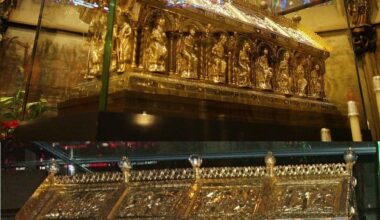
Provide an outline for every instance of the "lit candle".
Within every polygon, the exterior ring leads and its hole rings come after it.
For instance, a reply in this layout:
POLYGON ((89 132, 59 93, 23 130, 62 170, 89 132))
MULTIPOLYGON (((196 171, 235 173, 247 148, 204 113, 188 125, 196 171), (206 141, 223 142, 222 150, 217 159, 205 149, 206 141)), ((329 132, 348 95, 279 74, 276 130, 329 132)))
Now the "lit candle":
POLYGON ((331 134, 330 129, 326 128, 322 128, 321 131, 321 141, 324 142, 331 142, 332 138, 331 140, 331 134))
POLYGON ((362 137, 360 127, 359 119, 359 115, 357 107, 355 101, 348 101, 348 115, 350 122, 352 137, 353 141, 362 141, 362 137))
POLYGON ((374 76, 373 79, 373 85, 376 96, 377 105, 379 114, 380 116, 380 76, 378 75, 379 76, 374 76))

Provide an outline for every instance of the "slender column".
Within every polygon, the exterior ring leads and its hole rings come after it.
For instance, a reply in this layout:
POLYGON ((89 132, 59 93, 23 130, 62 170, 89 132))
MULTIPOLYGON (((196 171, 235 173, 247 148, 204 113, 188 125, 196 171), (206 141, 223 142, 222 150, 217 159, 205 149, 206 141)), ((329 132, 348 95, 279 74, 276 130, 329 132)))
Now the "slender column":
POLYGON ((376 96, 377 107, 379 115, 380 118, 380 76, 378 75, 379 76, 374 76, 373 79, 373 86, 376 96))
POLYGON ((37 51, 39 36, 41 30, 42 20, 43 13, 45 4, 45 0, 43 0, 41 3, 38 21, 37 26, 37 28, 34 41, 33 46, 31 57, 31 64, 29 72, 27 76, 25 87, 25 92, 22 105, 22 120, 24 120, 25 119, 27 103, 29 97, 31 80, 34 67, 34 64, 37 51))
POLYGON ((137 27, 134 27, 133 30, 133 37, 134 35, 133 42, 132 59, 131 66, 132 68, 136 68, 137 64, 136 61, 137 45, 137 33, 138 35, 137 27))
POLYGON ((373 58, 373 54, 376 50, 376 28, 371 24, 370 13, 372 5, 371 5, 369 0, 352 0, 350 1, 343 1, 345 8, 347 24, 350 30, 349 35, 355 55, 357 74, 358 81, 362 103, 364 110, 363 114, 365 119, 368 124, 368 129, 370 129, 373 139, 380 139, 380 120, 376 111, 376 101, 370 85, 373 76, 378 75, 377 70, 376 63, 373 58), (358 8, 362 9, 362 10, 353 11, 358 8))
POLYGON ((350 123, 352 136, 353 141, 362 141, 362 137, 360 128, 359 117, 358 108, 357 110, 356 102, 354 101, 348 101, 348 115, 350 123))
POLYGON ((145 64, 145 59, 144 50, 145 52, 147 42, 146 38, 147 32, 148 34, 149 29, 148 27, 144 27, 142 30, 141 37, 142 40, 141 41, 140 51, 139 58, 139 64, 138 68, 141 69, 143 69, 145 64))
POLYGON ((175 67, 175 65, 176 49, 174 37, 175 39, 176 35, 174 32, 170 32, 169 36, 169 60, 168 65, 169 65, 168 69, 169 71, 169 75, 174 75, 176 70, 175 67))
POLYGON ((230 50, 228 53, 228 61, 227 65, 228 65, 227 73, 227 77, 226 84, 232 84, 232 70, 233 66, 232 61, 232 54, 230 50))
POLYGON ((99 99, 99 111, 106 111, 108 94, 109 84, 109 72, 111 60, 112 50, 112 41, 114 25, 115 13, 116 4, 116 0, 111 0, 109 5, 109 9, 107 23, 107 30, 105 42, 104 51, 102 73, 101 81, 102 81, 100 94, 99 99))

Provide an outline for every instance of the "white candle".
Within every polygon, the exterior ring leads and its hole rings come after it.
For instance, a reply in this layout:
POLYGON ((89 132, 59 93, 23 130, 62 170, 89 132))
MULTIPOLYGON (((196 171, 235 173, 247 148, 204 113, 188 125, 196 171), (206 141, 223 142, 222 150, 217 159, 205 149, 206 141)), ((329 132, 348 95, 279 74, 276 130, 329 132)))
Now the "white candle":
POLYGON ((324 142, 330 142, 332 141, 331 136, 331 134, 330 129, 326 128, 322 128, 321 131, 321 141, 324 142))
POLYGON ((378 75, 373 77, 373 85, 376 96, 377 106, 379 114, 380 117, 380 76, 378 75))
POLYGON ((357 110, 356 102, 354 101, 348 101, 348 115, 350 122, 352 137, 353 141, 362 141, 362 137, 360 128, 359 117, 358 108, 357 110))

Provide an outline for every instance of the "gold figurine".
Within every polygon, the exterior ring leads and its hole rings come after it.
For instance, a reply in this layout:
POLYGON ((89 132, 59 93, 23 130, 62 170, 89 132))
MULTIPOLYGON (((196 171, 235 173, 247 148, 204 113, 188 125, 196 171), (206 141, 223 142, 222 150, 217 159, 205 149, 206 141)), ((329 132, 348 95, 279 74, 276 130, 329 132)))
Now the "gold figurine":
POLYGON ((278 89, 277 87, 278 92, 285 94, 290 94, 291 90, 290 91, 292 81, 290 76, 289 75, 289 62, 290 56, 289 52, 286 51, 284 54, 283 59, 280 63, 278 73, 279 75, 277 81, 278 79, 278 89))
POLYGON ((297 86, 296 91, 297 89, 297 95, 301 96, 305 96, 306 94, 306 87, 308 84, 307 80, 305 78, 305 69, 304 67, 305 59, 302 59, 299 65, 297 66, 296 71, 297 82, 297 86))
POLYGON ((257 61, 256 62, 256 68, 257 72, 256 73, 256 78, 258 86, 261 89, 269 90, 272 89, 271 80, 273 76, 273 69, 269 66, 268 57, 269 52, 268 49, 265 48, 263 51, 263 55, 259 57, 257 61))
POLYGON ((91 79, 95 77, 99 77, 101 74, 102 62, 104 49, 104 45, 106 25, 106 18, 103 14, 99 14, 90 22, 89 29, 89 38, 88 38, 90 45, 89 44, 88 63, 88 71, 86 75, 83 77, 86 79, 91 79))
POLYGON ((117 61, 117 72, 123 73, 125 71, 127 62, 130 57, 131 51, 131 37, 132 31, 131 27, 128 22, 122 20, 121 24, 118 29, 116 37, 117 37, 116 41, 117 61))
POLYGON ((146 51, 147 61, 147 66, 149 71, 154 72, 165 72, 166 68, 166 59, 168 54, 168 50, 166 46, 167 40, 166 34, 164 30, 165 22, 164 18, 159 18, 156 26, 152 31, 150 36, 149 37, 149 41, 148 46, 146 51))
POLYGON ((237 71, 237 85, 240 87, 246 87, 250 86, 250 75, 251 71, 250 62, 250 57, 251 47, 249 43, 244 41, 243 46, 239 53, 238 67, 235 70, 236 73, 237 71))
POLYGON ((225 50, 225 43, 227 42, 227 38, 226 35, 222 34, 219 39, 219 40, 212 48, 211 54, 212 54, 211 62, 209 66, 209 75, 211 80, 216 83, 224 83, 226 78, 226 74, 227 66, 225 50))
POLYGON ((195 36, 196 32, 194 28, 190 28, 189 35, 184 37, 179 43, 178 48, 177 46, 178 51, 178 55, 179 55, 177 63, 178 73, 182 76, 180 77, 189 78, 198 78, 197 70, 198 66, 197 49, 198 51, 198 49, 195 43, 195 36))
POLYGON ((313 97, 317 97, 317 98, 321 96, 322 86, 321 80, 320 67, 317 63, 314 68, 311 72, 310 87, 310 95, 313 97))

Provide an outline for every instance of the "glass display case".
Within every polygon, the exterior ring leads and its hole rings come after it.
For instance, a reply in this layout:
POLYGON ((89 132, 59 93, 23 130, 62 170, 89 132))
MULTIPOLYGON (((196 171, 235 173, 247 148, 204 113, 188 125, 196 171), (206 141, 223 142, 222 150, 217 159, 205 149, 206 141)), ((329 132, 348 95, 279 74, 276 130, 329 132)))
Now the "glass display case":
MULTIPOLYGON (((266 142, 126 142, 121 141, 117 142, 44 142, 23 143, 10 142, 1 149, 12 149, 19 152, 19 158, 10 158, 7 152, 2 151, 2 171, 10 173, 15 172, 44 172, 50 168, 53 157, 57 163, 59 174, 74 175, 105 175, 109 172, 118 172, 122 156, 128 156, 132 169, 136 172, 149 172, 153 173, 161 170, 165 173, 172 169, 177 170, 181 169, 188 170, 192 167, 188 160, 190 155, 200 155, 203 161, 202 166, 205 170, 212 167, 218 169, 230 169, 242 167, 257 167, 264 166, 264 159, 270 150, 276 159, 276 166, 288 166, 292 167, 307 165, 319 166, 344 163, 343 154, 350 146, 358 156, 353 174, 357 181, 356 192, 356 198, 359 217, 375 218, 378 210, 378 186, 379 182, 376 172, 378 164, 376 153, 377 142, 365 142, 361 143, 343 142, 326 143, 316 142, 278 142, 274 143, 266 142)), ((16 156, 15 151, 10 154, 16 156)))
MULTIPOLYGON (((58 117, 49 124, 66 131, 78 129, 75 133, 89 131, 85 138, 96 136, 95 132, 72 125, 76 123, 94 125, 93 120, 108 121, 114 117, 118 128, 133 127, 144 131, 148 125, 161 126, 157 121, 163 121, 166 127, 173 127, 178 124, 191 123, 196 119, 197 131, 203 131, 209 129, 204 125, 226 123, 227 134, 236 123, 241 136, 252 137, 261 132, 269 138, 280 140, 285 137, 295 140, 305 139, 320 140, 319 130, 323 127, 329 127, 337 140, 350 140, 347 118, 327 96, 324 78, 325 70, 325 61, 328 57, 330 48, 322 38, 301 25, 297 19, 292 20, 246 2, 190 0, 177 2, 140 0, 136 1, 36 1, 22 0, 8 7, 4 2, 1 6, 8 9, 7 26, 2 43, 1 76, 1 96, 7 98, 3 103, 5 111, 3 120, 15 120, 58 117), (100 112, 120 113, 108 117, 100 112), (169 124, 179 118, 184 120, 180 123, 169 124), (301 126, 304 133, 296 131, 301 126), (284 134, 285 130, 293 134, 284 134), (246 130, 257 130, 250 133, 246 130)), ((33 126, 37 123, 21 123, 19 135, 27 137, 44 137, 46 124, 24 130, 21 127, 33 126)), ((221 139, 204 131, 198 136, 190 139, 221 139)), ((125 138, 125 133, 134 133, 125 129, 118 134, 121 139, 125 138)), ((103 123, 101 131, 112 125, 103 123)), ((236 140, 240 134, 231 134, 236 140)), ((105 140, 111 138, 104 133, 105 140)), ((363 129, 365 120, 361 120, 363 129)))

